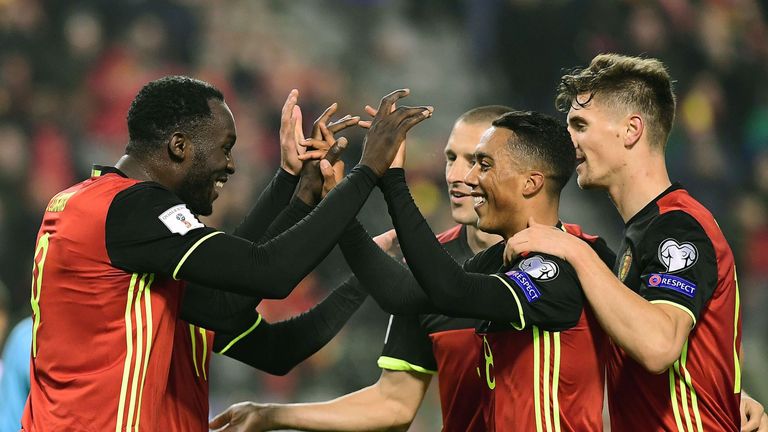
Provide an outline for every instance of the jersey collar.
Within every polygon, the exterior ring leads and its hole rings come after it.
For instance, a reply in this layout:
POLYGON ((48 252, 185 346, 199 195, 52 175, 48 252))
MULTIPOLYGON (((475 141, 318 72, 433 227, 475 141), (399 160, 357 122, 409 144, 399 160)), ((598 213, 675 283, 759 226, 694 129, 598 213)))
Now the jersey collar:
POLYGON ((122 177, 127 178, 127 176, 121 171, 115 167, 109 166, 93 165, 91 173, 91 178, 99 177, 108 174, 113 173, 111 174, 116 174, 122 177))
POLYGON ((657 202, 664 197, 669 194, 677 190, 684 189, 684 187, 679 182, 675 182, 669 187, 659 195, 650 202, 637 213, 633 216, 625 223, 625 227, 630 225, 642 217, 650 212, 657 212, 657 202))

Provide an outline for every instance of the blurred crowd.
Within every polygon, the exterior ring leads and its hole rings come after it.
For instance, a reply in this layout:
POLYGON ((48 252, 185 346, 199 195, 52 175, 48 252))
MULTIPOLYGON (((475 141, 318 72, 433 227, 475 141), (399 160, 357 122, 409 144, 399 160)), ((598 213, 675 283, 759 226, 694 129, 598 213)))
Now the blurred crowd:
MULTIPOLYGON (((11 324, 31 313, 28 300, 33 246, 44 206, 56 192, 87 177, 92 163, 112 164, 120 157, 127 141, 126 113, 133 96, 144 83, 167 74, 185 74, 207 80, 222 89, 237 121, 236 174, 228 184, 206 223, 229 230, 238 223, 279 163, 278 134, 280 107, 291 88, 298 88, 306 126, 330 103, 339 101, 341 114, 357 114, 394 88, 410 87, 409 103, 435 105, 435 116, 411 132, 407 166, 409 181, 419 205, 437 232, 451 226, 444 183, 442 149, 453 121, 462 112, 482 104, 502 104, 554 114, 554 90, 564 69, 583 64, 601 51, 658 57, 668 65, 678 93, 677 121, 668 148, 671 175, 710 208, 726 233, 737 258, 744 320, 745 387, 765 403, 768 398, 768 339, 768 220, 768 80, 768 6, 756 0, 657 0, 653 1, 541 0, 337 0, 325 2, 162 0, 75 0, 0 0, 0 281, 0 346, 11 324)), ((271 377, 220 359, 212 365, 212 411, 238 400, 307 401, 339 395, 372 383, 379 374, 376 363, 386 328, 386 316, 370 300, 333 343, 286 377, 271 377)), ((602 192, 578 192, 572 181, 565 194, 564 217, 618 245, 623 225, 602 192)), ((272 321, 306 309, 325 295, 349 271, 336 252, 285 302, 265 302, 260 309, 272 321)), ((391 227, 382 199, 374 195, 362 212, 363 223, 375 235, 391 227)), ((439 418, 433 396, 414 430, 428 430, 439 418)), ((345 158, 351 166, 357 159, 363 134, 357 130, 347 134, 352 144, 345 158)))

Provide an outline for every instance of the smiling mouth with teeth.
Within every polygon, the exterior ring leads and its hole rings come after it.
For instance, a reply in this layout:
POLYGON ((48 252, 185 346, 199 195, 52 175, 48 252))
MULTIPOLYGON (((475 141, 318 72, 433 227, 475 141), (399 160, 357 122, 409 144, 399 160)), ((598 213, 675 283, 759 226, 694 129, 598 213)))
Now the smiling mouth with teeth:
POLYGON ((473 196, 474 206, 477 207, 484 204, 486 201, 485 197, 483 196, 473 196))

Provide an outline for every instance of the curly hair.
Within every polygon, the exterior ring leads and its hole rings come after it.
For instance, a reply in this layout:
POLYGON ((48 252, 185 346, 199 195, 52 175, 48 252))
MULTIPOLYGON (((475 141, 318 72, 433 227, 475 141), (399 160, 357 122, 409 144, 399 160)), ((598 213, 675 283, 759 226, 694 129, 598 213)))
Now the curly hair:
POLYGON ((176 131, 192 131, 202 120, 211 118, 210 100, 225 101, 222 93, 209 83, 185 76, 167 76, 147 83, 139 92, 132 102, 127 117, 129 136, 129 142, 126 148, 126 153, 135 155, 154 152, 162 148, 162 143, 176 131))
POLYGON ((563 123, 550 116, 541 113, 530 111, 513 111, 505 114, 493 121, 492 126, 507 129, 513 132, 514 136, 508 140, 507 145, 517 158, 524 158, 529 166, 543 171, 545 176, 554 181, 549 183, 551 193, 557 195, 567 183, 575 170, 576 158, 575 149, 567 129, 563 123))
POLYGON ((651 144, 660 148, 664 148, 674 121, 676 101, 673 88, 673 83, 667 70, 663 63, 657 59, 626 56, 617 54, 600 54, 594 58, 587 68, 576 68, 563 76, 557 89, 556 106, 559 111, 567 112, 572 108, 577 109, 585 107, 596 97, 613 109, 627 111, 636 111, 642 114, 649 132, 649 140, 651 144), (583 102, 576 99, 580 95, 589 95, 583 102))

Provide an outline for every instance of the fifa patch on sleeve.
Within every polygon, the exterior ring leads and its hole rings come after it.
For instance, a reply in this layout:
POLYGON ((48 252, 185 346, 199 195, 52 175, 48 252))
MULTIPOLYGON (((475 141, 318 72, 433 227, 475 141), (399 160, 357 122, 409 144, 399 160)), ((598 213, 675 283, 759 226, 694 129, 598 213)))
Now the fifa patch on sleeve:
POLYGON ((505 275, 519 286, 523 292, 528 302, 531 303, 535 302, 540 299, 541 293, 534 283, 529 275, 525 272, 517 270, 512 270, 505 273, 505 275))
POLYGON ((179 204, 165 211, 158 217, 163 224, 173 233, 183 235, 192 230, 204 227, 204 224, 201 223, 184 204, 179 204))
POLYGON ((683 278, 667 274, 654 273, 646 277, 646 285, 649 287, 673 290, 690 298, 694 298, 696 291, 696 284, 693 283, 683 278))

